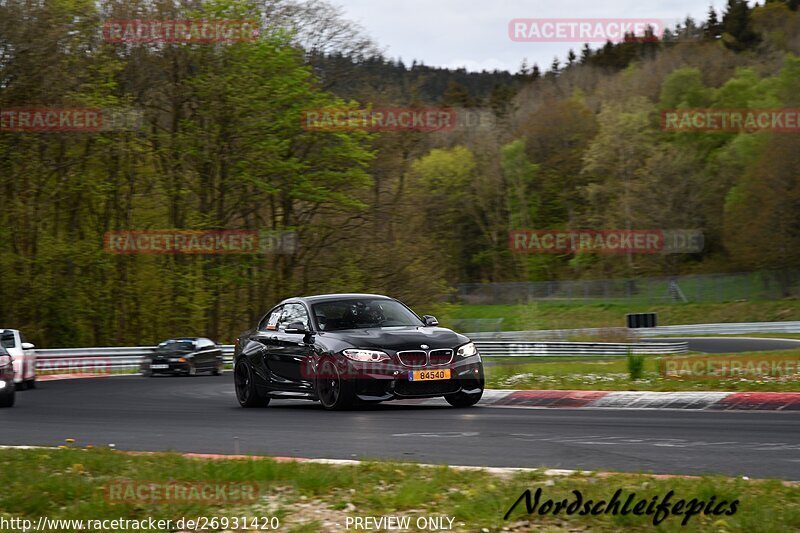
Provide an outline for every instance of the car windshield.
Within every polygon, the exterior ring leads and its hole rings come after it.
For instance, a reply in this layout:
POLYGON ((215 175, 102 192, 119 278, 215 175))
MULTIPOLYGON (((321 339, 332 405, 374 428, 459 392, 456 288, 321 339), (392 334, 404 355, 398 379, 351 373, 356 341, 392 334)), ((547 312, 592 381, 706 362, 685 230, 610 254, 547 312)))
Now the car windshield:
POLYGON ((170 351, 179 350, 190 351, 194 349, 194 341, 190 340, 169 340, 162 343, 158 346, 158 351, 170 351))
POLYGON ((383 299, 349 299, 345 300, 328 301, 315 304, 312 307, 317 323, 322 331, 334 331, 354 329, 364 329, 399 326, 422 326, 423 324, 418 317, 403 305, 396 301, 383 299))
POLYGON ((0 334, 0 345, 4 348, 15 348, 15 337, 13 331, 2 331, 0 334))

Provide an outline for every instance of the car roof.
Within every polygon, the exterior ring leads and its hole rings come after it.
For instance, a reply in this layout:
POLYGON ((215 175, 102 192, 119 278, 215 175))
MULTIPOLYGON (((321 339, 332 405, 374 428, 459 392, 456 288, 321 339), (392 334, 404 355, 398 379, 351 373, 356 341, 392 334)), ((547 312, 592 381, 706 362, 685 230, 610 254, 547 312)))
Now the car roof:
POLYGON ((378 299, 393 300, 393 298, 384 295, 372 294, 348 293, 343 293, 341 294, 329 294, 308 296, 288 298, 281 302, 281 304, 299 301, 305 302, 310 304, 330 301, 352 299, 378 299))

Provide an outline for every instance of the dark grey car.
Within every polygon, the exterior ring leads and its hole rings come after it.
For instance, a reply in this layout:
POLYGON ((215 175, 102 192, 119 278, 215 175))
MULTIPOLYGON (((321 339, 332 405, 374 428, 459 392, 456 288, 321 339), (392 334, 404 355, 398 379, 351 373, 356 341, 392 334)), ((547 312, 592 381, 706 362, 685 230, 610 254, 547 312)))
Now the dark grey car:
POLYGON ((156 349, 153 354, 146 357, 142 365, 142 373, 147 376, 159 374, 188 375, 192 376, 202 372, 208 372, 218 376, 224 371, 224 362, 221 347, 208 338, 177 338, 162 342, 156 349))

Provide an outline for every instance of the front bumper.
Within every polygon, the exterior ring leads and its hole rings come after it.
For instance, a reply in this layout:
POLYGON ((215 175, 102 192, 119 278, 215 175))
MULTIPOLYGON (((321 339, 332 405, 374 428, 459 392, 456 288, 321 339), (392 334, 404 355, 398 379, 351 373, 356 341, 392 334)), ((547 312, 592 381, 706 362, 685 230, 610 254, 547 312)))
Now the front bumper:
POLYGON ((145 363, 142 368, 143 371, 152 373, 153 374, 176 374, 189 373, 191 363, 187 362, 156 361, 155 361, 149 363, 145 363))
POLYGON ((457 393, 478 394, 483 390, 484 384, 483 366, 479 356, 473 356, 441 366, 430 366, 413 368, 393 363, 376 368, 370 364, 347 361, 349 368, 347 374, 354 388, 355 397, 363 401, 385 401, 394 399, 439 397, 457 393), (443 370, 450 369, 450 378, 430 381, 411 381, 408 374, 417 370, 443 370))

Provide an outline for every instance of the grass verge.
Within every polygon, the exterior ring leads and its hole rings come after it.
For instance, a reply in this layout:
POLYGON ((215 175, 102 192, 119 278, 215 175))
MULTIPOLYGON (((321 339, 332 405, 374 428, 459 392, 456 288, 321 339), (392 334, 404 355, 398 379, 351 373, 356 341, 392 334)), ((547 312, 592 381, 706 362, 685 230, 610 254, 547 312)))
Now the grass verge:
POLYGON ((546 499, 574 501, 574 491, 580 491, 584 500, 609 500, 617 489, 621 489, 623 502, 633 492, 636 500, 662 497, 673 490, 672 502, 695 499, 699 501, 739 501, 736 513, 730 516, 697 515, 690 518, 686 527, 681 525, 683 516, 672 515, 658 526, 665 531, 784 531, 800 529, 800 492, 795 485, 775 480, 756 481, 722 477, 687 478, 629 474, 582 473, 566 476, 552 476, 540 471, 501 476, 481 471, 471 471, 384 462, 366 462, 358 465, 342 466, 262 460, 198 460, 174 454, 131 455, 109 450, 70 449, 0 450, 0 519, 23 518, 35 521, 40 517, 88 520, 149 517, 178 520, 182 517, 279 517, 282 531, 342 531, 347 517, 410 516, 412 527, 418 517, 451 517, 455 531, 528 531, 532 529, 551 531, 643 531, 653 529, 652 516, 601 514, 597 516, 528 514, 522 502, 506 521, 503 517, 525 490, 542 489, 542 505, 546 499), (258 483, 258 501, 245 504, 198 504, 174 502, 169 505, 108 503, 104 486, 118 480, 150 482, 258 483))
MULTIPOLYGON (((663 378, 659 370, 659 356, 645 356, 641 379, 630 380, 627 358, 623 357, 605 358, 566 358, 562 360, 538 358, 519 358, 515 361, 505 360, 486 366, 487 388, 503 389, 547 390, 619 390, 642 391, 751 391, 800 392, 800 382, 797 375, 793 377, 778 377, 719 379, 704 379, 700 380, 663 378)), ((800 349, 775 351, 731 354, 730 358, 766 357, 779 361, 791 361, 795 363, 800 360, 800 349)))

